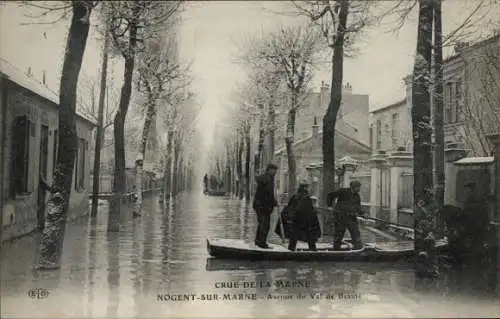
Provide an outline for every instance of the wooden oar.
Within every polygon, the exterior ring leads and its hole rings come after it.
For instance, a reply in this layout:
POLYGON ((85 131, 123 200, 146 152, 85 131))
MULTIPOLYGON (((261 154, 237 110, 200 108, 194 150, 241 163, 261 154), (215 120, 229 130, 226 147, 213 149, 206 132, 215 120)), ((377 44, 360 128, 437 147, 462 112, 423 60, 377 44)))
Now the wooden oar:
MULTIPOLYGON (((385 220, 374 217, 372 217, 356 216, 368 220, 372 220, 377 221, 382 223, 396 226, 400 227, 409 228, 413 228, 407 226, 395 223, 385 220)), ((333 212, 338 213, 342 213, 344 212, 334 209, 332 209, 333 212)))
POLYGON ((284 228, 283 221, 281 217, 281 209, 280 211, 279 206, 276 207, 276 208, 278 215, 278 221, 280 228, 280 229, 282 236, 280 236, 282 241, 282 244, 284 244, 286 243, 285 238, 285 233, 284 228))

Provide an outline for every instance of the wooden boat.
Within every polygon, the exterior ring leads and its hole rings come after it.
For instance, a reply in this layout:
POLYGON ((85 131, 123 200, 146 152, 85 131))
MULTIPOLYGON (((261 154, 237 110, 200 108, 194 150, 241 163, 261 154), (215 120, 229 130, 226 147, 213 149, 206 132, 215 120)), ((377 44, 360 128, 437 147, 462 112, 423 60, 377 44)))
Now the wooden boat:
MULTIPOLYGON (((317 251, 310 251, 304 243, 298 243, 296 251, 289 251, 285 246, 274 244, 268 244, 272 249, 264 249, 256 246, 252 243, 241 239, 229 239, 216 238, 212 239, 207 239, 207 250, 210 256, 220 259, 234 259, 248 261, 271 260, 315 261, 394 261, 407 259, 411 259, 414 255, 413 241, 379 243, 375 244, 371 243, 366 243, 362 249, 354 250, 350 242, 344 242, 340 250, 333 250, 332 244, 320 243, 317 244, 317 251)), ((441 240, 436 243, 436 247, 440 253, 445 250, 447 246, 446 240, 441 240)))

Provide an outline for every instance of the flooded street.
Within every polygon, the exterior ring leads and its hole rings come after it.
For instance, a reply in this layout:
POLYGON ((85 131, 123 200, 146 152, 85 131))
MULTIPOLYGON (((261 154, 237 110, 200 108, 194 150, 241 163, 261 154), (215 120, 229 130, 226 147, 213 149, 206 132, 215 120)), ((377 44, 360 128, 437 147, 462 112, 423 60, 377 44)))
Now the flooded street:
MULTIPOLYGON (((163 209, 156 195, 145 199, 144 215, 140 218, 123 220, 121 233, 106 235, 107 206, 103 204, 96 222, 84 219, 67 228, 61 270, 54 272, 36 272, 32 270, 36 258, 37 236, 29 236, 4 245, 2 251, 2 290, 1 313, 3 318, 22 317, 63 317, 178 318, 182 317, 247 318, 285 317, 289 318, 344 317, 496 317, 500 315, 500 302, 493 294, 495 279, 486 273, 472 276, 469 271, 453 272, 443 270, 442 277, 430 284, 415 280, 412 264, 352 263, 246 262, 210 260, 206 249, 206 237, 216 237, 253 239, 257 221, 254 214, 243 201, 196 195, 182 195, 170 208, 163 209), (276 281, 286 282, 299 281, 307 283, 308 287, 293 288, 275 286, 276 281), (32 288, 48 289, 49 295, 40 299, 27 296, 32 288), (251 288, 216 288, 234 281, 256 285, 251 288), (241 292, 249 299, 255 293, 258 300, 222 300, 225 295, 236 299, 241 292)), ((382 241, 386 239, 363 228, 364 241, 382 241)), ((279 244, 278 237, 271 240, 279 244)))

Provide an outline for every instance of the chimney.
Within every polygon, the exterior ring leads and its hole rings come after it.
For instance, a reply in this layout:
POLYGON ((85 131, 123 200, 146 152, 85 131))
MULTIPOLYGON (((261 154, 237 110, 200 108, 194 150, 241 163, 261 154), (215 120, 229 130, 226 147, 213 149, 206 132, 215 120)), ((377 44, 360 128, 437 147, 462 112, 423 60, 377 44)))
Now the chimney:
POLYGON ((312 127, 312 132, 313 136, 317 135, 319 131, 319 125, 317 123, 317 118, 318 117, 314 116, 314 121, 312 127))
POLYGON ((46 74, 45 69, 42 74, 42 83, 45 87, 46 83, 46 74))
POLYGON ((343 93, 352 94, 352 87, 350 83, 348 81, 345 86, 344 84, 343 93))
POLYGON ((30 77, 32 76, 32 71, 31 67, 32 66, 28 67, 27 76, 30 77))

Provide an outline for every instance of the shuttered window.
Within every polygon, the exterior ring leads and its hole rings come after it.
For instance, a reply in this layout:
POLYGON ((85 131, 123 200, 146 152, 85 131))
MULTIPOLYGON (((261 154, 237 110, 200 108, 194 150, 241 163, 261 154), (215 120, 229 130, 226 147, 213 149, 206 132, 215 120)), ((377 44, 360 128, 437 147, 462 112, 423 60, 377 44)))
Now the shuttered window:
POLYGON ((12 127, 11 163, 10 194, 13 199, 17 195, 29 192, 28 191, 29 161, 29 156, 31 129, 32 126, 26 115, 22 116, 15 117, 12 127))

